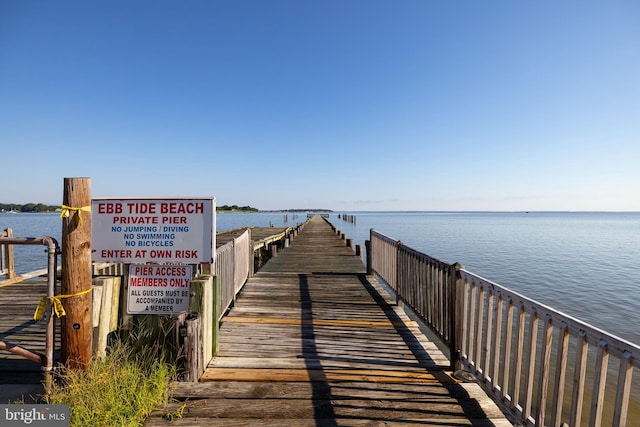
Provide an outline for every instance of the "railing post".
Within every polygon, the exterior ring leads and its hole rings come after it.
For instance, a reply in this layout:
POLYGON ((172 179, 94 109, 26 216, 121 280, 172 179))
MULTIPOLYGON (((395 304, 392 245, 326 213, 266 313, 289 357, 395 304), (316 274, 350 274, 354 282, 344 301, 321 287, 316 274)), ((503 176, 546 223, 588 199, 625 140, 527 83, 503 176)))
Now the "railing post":
MULTIPOLYGON (((7 270, 6 279, 13 279, 16 275, 15 270, 15 266, 14 249, 13 245, 6 245, 6 252, 7 270)), ((6 237, 11 238, 13 237, 13 233, 12 229, 8 228, 4 231, 6 231, 6 237)))
POLYGON ((221 283, 220 276, 216 275, 213 278, 213 315, 212 348, 212 355, 217 356, 219 352, 219 334, 220 318, 222 317, 221 308, 221 283))
POLYGON ((366 254, 367 262, 366 260, 367 266, 366 265, 367 273, 368 274, 373 274, 373 261, 374 263, 373 256, 374 256, 373 251, 373 235, 374 229, 370 227, 369 234, 369 240, 365 241, 365 246, 366 254))
POLYGON ((400 266, 401 266, 401 251, 400 249, 403 244, 399 239, 395 245, 395 250, 396 254, 395 259, 395 285, 396 303, 397 306, 402 298, 401 293, 401 286, 402 274, 400 266))
POLYGON ((251 232, 251 228, 247 228, 248 236, 248 264, 249 262, 248 271, 248 278, 253 277, 255 273, 255 255, 254 244, 252 238, 251 232))
POLYGON ((455 372, 462 369, 461 360, 461 355, 463 331, 464 326, 462 321, 463 317, 461 311, 461 302, 460 298, 462 294, 461 290, 462 286, 462 281, 460 271, 465 267, 461 264, 457 262, 450 266, 449 277, 449 291, 448 307, 450 323, 449 328, 449 343, 451 370, 455 372))
POLYGON ((235 249, 237 242, 237 238, 233 238, 232 241, 232 247, 231 251, 232 257, 232 264, 231 262, 232 268, 231 267, 232 273, 232 278, 233 300, 235 304, 235 293, 236 285, 237 271, 238 267, 236 266, 237 262, 235 254, 235 249))

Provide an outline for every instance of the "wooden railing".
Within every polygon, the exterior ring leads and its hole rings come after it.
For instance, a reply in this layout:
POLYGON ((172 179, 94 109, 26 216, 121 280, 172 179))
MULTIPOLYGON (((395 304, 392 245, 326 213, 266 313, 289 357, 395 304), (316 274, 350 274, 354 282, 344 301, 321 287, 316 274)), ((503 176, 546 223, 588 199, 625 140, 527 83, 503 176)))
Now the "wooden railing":
POLYGON ((452 266, 429 256, 414 250, 393 239, 371 229, 371 245, 372 267, 375 273, 380 277, 396 292, 396 296, 404 301, 421 319, 451 349, 454 345, 455 335, 454 324, 452 320, 454 305, 453 287, 450 282, 455 277, 451 275, 452 266))
POLYGON ((224 245, 216 249, 215 275, 220 278, 220 317, 229 308, 235 297, 242 287, 247 278, 250 274, 253 263, 253 246, 251 240, 251 232, 248 228, 243 234, 224 245))
POLYGON ((460 264, 450 265, 434 259, 372 230, 370 243, 373 272, 386 282, 409 307, 435 332, 441 337, 451 352, 452 368, 466 371, 513 416, 524 425, 535 426, 585 425, 594 426, 608 425, 621 426, 637 422, 639 408, 637 383, 632 383, 634 368, 639 366, 640 347, 467 271, 460 264))
MULTIPOLYGON (((13 245, 7 244, 0 244, 0 275, 4 275, 6 279, 13 279, 15 276, 14 258, 14 254, 13 245)), ((12 238, 13 234, 11 229, 7 227, 7 229, 0 231, 0 237, 12 238)))

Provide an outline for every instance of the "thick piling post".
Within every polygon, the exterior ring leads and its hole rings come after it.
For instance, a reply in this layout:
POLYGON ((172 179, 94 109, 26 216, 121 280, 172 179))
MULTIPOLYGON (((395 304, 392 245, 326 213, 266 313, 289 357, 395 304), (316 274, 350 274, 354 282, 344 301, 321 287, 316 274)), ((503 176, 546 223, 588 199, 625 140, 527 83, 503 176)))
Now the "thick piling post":
POLYGON ((63 195, 62 248, 61 264, 62 268, 62 296, 61 301, 66 312, 65 316, 61 317, 61 356, 62 362, 66 367, 74 369, 85 369, 90 362, 92 355, 92 304, 91 233, 91 182, 90 178, 65 178, 63 195))

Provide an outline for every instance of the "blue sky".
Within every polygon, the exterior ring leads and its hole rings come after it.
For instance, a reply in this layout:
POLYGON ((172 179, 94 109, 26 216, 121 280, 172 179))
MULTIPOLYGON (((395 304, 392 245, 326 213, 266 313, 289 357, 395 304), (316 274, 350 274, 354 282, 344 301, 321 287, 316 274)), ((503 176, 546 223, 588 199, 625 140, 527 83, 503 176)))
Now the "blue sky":
POLYGON ((320 208, 348 210, 640 210, 640 2, 633 0, 591 1, 380 1, 376 0, 304 1, 54 1, 7 0, 0 2, 0 126, 2 186, 0 203, 62 203, 63 177, 91 177, 93 197, 216 197, 218 204, 252 205, 261 209, 320 208))

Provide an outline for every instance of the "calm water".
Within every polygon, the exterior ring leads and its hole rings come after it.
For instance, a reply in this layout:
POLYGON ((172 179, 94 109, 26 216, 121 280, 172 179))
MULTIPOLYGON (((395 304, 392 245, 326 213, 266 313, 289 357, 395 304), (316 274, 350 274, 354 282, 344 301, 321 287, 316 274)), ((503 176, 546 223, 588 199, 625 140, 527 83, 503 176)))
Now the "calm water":
MULTIPOLYGON (((362 247, 372 228, 411 247, 448 263, 461 262, 470 271, 635 343, 640 343, 640 231, 640 213, 440 213, 418 212, 348 212, 357 217, 357 224, 345 222, 333 213, 329 220, 362 247)), ((52 236, 60 240, 61 220, 57 214, 0 214, 0 229, 11 227, 16 237, 52 236)), ((286 226, 305 221, 306 215, 275 213, 217 214, 217 230, 221 231, 244 226, 286 226)), ((46 253, 43 246, 16 248, 16 268, 19 273, 46 267, 46 253)))
POLYGON ((640 213, 377 213, 363 213, 355 213, 358 222, 354 225, 335 218, 333 223, 360 244, 367 239, 371 228, 418 250, 448 263, 459 262, 468 270, 522 294, 636 343, 640 343, 640 235, 640 213))

